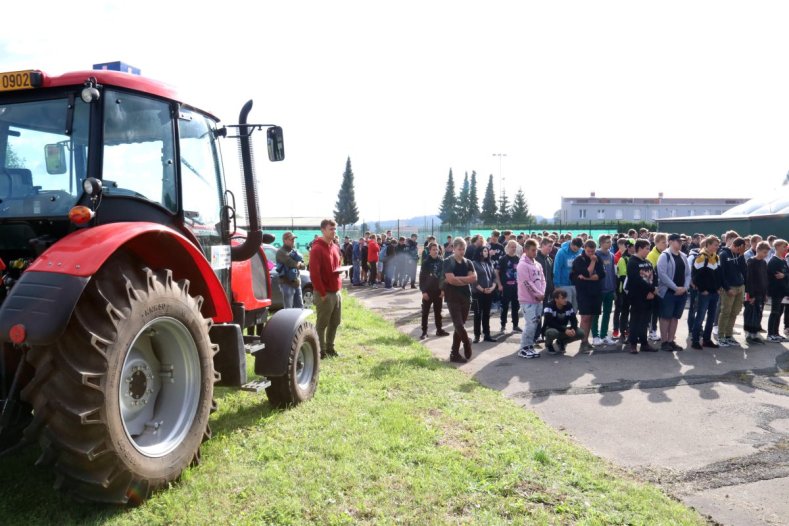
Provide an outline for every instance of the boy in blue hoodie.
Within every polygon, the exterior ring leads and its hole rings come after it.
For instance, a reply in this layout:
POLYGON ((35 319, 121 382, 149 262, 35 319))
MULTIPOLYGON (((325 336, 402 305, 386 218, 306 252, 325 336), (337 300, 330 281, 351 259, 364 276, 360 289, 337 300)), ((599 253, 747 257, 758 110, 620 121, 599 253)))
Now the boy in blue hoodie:
POLYGON ((575 238, 570 241, 564 242, 556 255, 553 272, 554 276, 554 288, 565 290, 568 300, 576 310, 578 309, 576 290, 570 278, 571 273, 574 260, 581 254, 581 249, 583 242, 581 238, 575 238))

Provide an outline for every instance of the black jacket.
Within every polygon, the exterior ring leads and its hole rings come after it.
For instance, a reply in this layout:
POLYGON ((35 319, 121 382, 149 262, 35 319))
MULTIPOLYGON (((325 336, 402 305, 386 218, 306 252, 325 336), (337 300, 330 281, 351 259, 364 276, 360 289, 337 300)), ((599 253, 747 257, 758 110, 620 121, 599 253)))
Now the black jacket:
POLYGON ((745 284, 745 277, 747 272, 747 268, 745 260, 741 255, 735 256, 729 247, 723 247, 719 253, 721 272, 720 276, 723 289, 728 290, 733 287, 737 287, 745 284))
POLYGON ((656 293, 657 281, 655 272, 651 262, 633 255, 629 259, 627 263, 627 273, 625 287, 632 305, 637 305, 652 301, 647 299, 648 293, 656 293))
POLYGON ((698 290, 701 293, 705 292, 710 293, 717 293, 721 286, 720 279, 721 274, 718 255, 716 254, 707 254, 701 251, 698 256, 694 259, 691 270, 692 279, 692 283, 698 290))
POLYGON ((598 281, 585 280, 579 279, 579 276, 590 277, 590 273, 588 272, 588 268, 591 262, 591 258, 584 253, 582 253, 573 260, 570 276, 571 281, 574 285, 579 293, 589 296, 600 295, 605 274, 605 270, 603 265, 598 257, 594 267, 594 273, 598 275, 598 281))
POLYGON ((440 292, 441 280, 443 276, 443 265, 444 261, 439 257, 434 259, 429 256, 423 261, 420 271, 419 278, 419 289, 424 293, 435 294, 440 292))
POLYGON ((768 280, 768 289, 770 296, 775 298, 789 296, 789 268, 786 261, 776 255, 771 258, 767 264, 768 280), (778 279, 775 275, 780 272, 785 275, 782 279, 778 279))
POLYGON ((542 333, 544 334, 547 329, 555 329, 563 333, 567 328, 578 329, 578 322, 576 312, 572 304, 568 301, 563 308, 559 308, 554 299, 543 309, 543 318, 542 333))
POLYGON ((754 257, 747 261, 747 275, 745 285, 745 291, 749 297, 764 300, 768 292, 768 277, 767 264, 765 260, 760 260, 754 257))
POLYGON ((541 251, 537 251, 536 260, 542 267, 546 283, 545 297, 550 298, 554 290, 553 277, 553 272, 554 262, 550 255, 544 256, 541 251))

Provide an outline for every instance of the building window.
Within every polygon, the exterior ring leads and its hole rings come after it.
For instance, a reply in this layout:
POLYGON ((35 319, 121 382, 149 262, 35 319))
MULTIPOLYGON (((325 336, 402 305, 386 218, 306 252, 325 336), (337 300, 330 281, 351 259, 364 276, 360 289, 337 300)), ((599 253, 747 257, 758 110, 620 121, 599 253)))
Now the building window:
POLYGON ((707 216, 711 214, 710 213, 709 209, 705 209, 703 215, 707 216))
POLYGON ((720 210, 715 210, 715 215, 719 215, 723 212, 720 210))
POLYGON ((677 213, 676 209, 671 209, 670 212, 670 217, 676 217, 677 213))
POLYGON ((658 219, 659 215, 659 213, 657 209, 653 209, 651 215, 653 220, 654 219, 658 219))
POLYGON ((587 210, 585 209, 579 209, 579 219, 586 219, 587 215, 587 210))
POLYGON ((598 209, 597 212, 597 219, 605 219, 605 210, 603 209, 598 209))
POLYGON ((633 219, 636 220, 640 220, 641 218, 641 213, 640 209, 634 209, 633 212, 633 219))
POLYGON ((693 217, 694 215, 695 217, 695 210, 691 209, 690 211, 689 209, 689 216, 693 217))
POLYGON ((615 214, 616 219, 619 220, 623 219, 623 210, 621 209, 616 209, 615 214))

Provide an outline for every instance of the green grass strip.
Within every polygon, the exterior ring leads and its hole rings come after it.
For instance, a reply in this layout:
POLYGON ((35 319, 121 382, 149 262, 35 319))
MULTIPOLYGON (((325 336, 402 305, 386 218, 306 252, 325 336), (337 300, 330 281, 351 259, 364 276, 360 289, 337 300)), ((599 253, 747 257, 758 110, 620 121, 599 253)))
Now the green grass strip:
POLYGON ((50 470, 30 467, 38 453, 32 449, 0 462, 0 524, 100 524, 123 525, 194 524, 216 525, 471 524, 549 524, 632 525, 705 524, 700 515, 664 495, 657 487, 636 482, 550 428, 535 415, 431 356, 428 350, 396 330, 391 324, 345 295, 337 348, 342 357, 323 362, 318 393, 313 401, 286 411, 273 411, 264 397, 229 389, 217 389, 218 410, 212 417, 213 439, 203 445, 201 465, 187 471, 179 482, 133 510, 72 502, 50 488, 55 477, 50 470))

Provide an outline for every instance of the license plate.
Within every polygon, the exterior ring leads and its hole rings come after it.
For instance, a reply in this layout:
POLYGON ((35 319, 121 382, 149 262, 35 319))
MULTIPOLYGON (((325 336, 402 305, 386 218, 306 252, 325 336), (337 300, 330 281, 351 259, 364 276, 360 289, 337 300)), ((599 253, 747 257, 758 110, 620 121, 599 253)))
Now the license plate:
POLYGON ((31 78, 31 74, 34 71, 17 71, 15 72, 6 72, 0 73, 0 91, 9 91, 26 89, 30 89, 34 88, 31 78))

